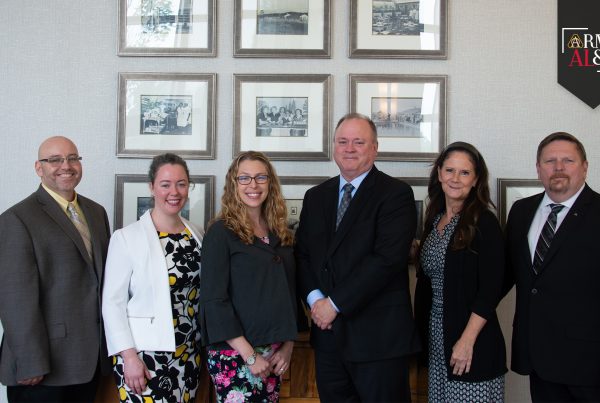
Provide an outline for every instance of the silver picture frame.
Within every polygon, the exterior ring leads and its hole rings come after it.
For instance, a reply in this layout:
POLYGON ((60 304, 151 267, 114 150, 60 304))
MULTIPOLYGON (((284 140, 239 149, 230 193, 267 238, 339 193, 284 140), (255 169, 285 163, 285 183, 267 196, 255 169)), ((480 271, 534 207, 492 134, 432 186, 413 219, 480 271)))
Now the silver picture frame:
MULTIPOLYGON (((115 191, 114 230, 124 227, 138 220, 145 211, 152 207, 152 203, 148 176, 143 174, 115 174, 115 191)), ((214 215, 214 200, 215 176, 191 175, 190 180, 192 186, 189 191, 189 199, 186 207, 182 210, 181 215, 199 227, 205 228, 209 221, 214 215)))
POLYGON ((160 153, 173 152, 187 159, 215 159, 215 136, 216 74, 178 73, 119 73, 118 82, 117 147, 117 156, 123 158, 151 158, 160 153))
POLYGON ((329 160, 331 147, 330 134, 330 98, 331 76, 322 74, 291 75, 293 74, 262 75, 234 74, 234 125, 233 156, 243 151, 253 150, 263 152, 273 160, 329 160))
POLYGON ((417 213, 417 227, 415 239, 420 240, 423 232, 425 220, 425 215, 428 199, 428 190, 429 178, 425 177, 398 177, 396 178, 410 185, 413 191, 417 213))
POLYGON ((329 179, 329 177, 319 176, 279 176, 283 196, 285 200, 288 211, 287 220, 289 229, 295 232, 299 224, 300 215, 304 196, 307 190, 329 179))
POLYGON ((349 57, 355 58, 446 59, 448 34, 447 0, 350 0, 350 24, 349 57))
POLYGON ((291 58, 330 58, 331 14, 330 15, 331 0, 235 0, 234 11, 234 57, 291 58))
POLYGON ((216 57, 216 0, 182 0, 177 3, 179 9, 173 10, 174 2, 163 0, 118 0, 118 39, 117 52, 118 56, 151 56, 216 57))
POLYGON ((544 191, 544 187, 539 179, 525 179, 503 178, 497 178, 497 194, 498 198, 497 203, 498 213, 498 217, 502 227, 506 225, 507 220, 510 209, 515 202, 520 199, 538 194, 544 191))
POLYGON ((446 144, 447 132, 446 123, 447 119, 446 100, 447 75, 397 75, 349 74, 350 111, 360 113, 370 117, 377 127, 379 147, 377 159, 385 161, 433 161, 446 144))

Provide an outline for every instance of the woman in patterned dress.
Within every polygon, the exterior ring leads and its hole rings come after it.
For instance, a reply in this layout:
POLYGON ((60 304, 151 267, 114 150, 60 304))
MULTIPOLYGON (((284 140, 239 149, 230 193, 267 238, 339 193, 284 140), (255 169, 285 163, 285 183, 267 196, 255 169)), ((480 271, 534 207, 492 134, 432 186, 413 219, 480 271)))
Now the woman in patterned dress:
POLYGON ((507 371, 505 359, 505 345, 495 310, 501 295, 504 267, 504 255, 503 236, 497 219, 490 209, 493 205, 489 195, 488 172, 483 158, 472 144, 457 142, 448 146, 437 159, 431 172, 428 190, 429 203, 426 212, 425 226, 418 255, 420 259, 415 307, 422 335, 429 335, 429 340, 423 344, 429 347, 429 379, 428 396, 430 402, 502 402, 504 398, 504 375, 507 371))
POLYGON ((287 226, 287 209, 274 168, 263 153, 248 151, 237 156, 227 172, 220 214, 207 230, 203 246, 203 279, 201 289, 201 322, 203 343, 208 346, 208 368, 220 402, 278 402, 282 374, 289 368, 294 341, 297 336, 295 287, 295 265, 292 248, 293 237, 287 226))
POLYGON ((145 212, 139 220, 114 233, 110 242, 105 272, 103 295, 103 314, 109 355, 113 356, 113 370, 121 402, 193 402, 197 391, 200 369, 200 330, 196 317, 199 307, 201 232, 179 214, 187 202, 190 185, 189 172, 185 161, 176 155, 168 153, 154 157, 149 172, 150 188, 154 201, 154 209, 145 212))

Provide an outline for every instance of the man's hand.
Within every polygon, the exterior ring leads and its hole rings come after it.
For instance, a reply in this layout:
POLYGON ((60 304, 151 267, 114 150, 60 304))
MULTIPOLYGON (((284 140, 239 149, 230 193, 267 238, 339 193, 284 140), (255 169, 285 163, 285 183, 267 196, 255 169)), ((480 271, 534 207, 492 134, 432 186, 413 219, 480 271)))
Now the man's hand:
POLYGON ((19 385, 30 386, 36 385, 38 384, 43 380, 44 376, 39 376, 37 377, 29 378, 21 380, 17 382, 19 385))
POLYGON ((337 316, 337 312, 336 311, 330 302, 328 298, 322 298, 315 301, 311 309, 311 316, 315 324, 320 328, 324 330, 331 329, 331 324, 337 316))

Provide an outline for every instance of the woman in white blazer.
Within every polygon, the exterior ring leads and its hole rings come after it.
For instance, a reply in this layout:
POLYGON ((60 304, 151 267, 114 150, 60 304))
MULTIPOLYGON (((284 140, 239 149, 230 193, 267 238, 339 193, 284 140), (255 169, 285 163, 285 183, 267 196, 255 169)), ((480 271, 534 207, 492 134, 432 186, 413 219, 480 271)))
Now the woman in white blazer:
POLYGON ((199 307, 201 231, 179 215, 187 201, 190 184, 188 166, 178 155, 167 153, 154 158, 149 171, 150 188, 154 201, 154 208, 148 211, 136 222, 116 231, 110 241, 105 273, 102 309, 109 355, 113 357, 113 369, 121 401, 145 401, 144 397, 150 397, 155 401, 193 401, 197 390, 200 368, 200 331, 196 317, 199 307))

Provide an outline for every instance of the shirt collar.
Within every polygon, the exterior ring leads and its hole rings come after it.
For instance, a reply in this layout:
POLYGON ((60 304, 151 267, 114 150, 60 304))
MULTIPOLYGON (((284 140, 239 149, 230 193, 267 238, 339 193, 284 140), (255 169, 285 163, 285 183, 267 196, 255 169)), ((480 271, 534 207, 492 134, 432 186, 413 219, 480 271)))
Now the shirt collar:
POLYGON ((77 198, 77 194, 78 193, 74 192, 75 196, 73 200, 73 201, 70 202, 57 193, 52 190, 44 184, 42 182, 42 186, 49 194, 60 206, 62 210, 66 212, 69 203, 72 203, 77 207, 75 208, 79 209, 77 198))
MULTIPOLYGON (((583 190, 585 186, 585 182, 580 189, 573 196, 566 200, 558 204, 564 205, 568 210, 569 209, 571 208, 580 194, 583 190)), ((555 203, 548 195, 545 191, 542 201, 541 206, 546 207, 550 204, 555 203)))
POLYGON ((339 189, 341 192, 346 183, 351 183, 354 187, 354 189, 358 189, 358 188, 362 182, 369 173, 372 170, 369 170, 358 176, 351 181, 350 182, 346 181, 344 177, 340 174, 339 189))

